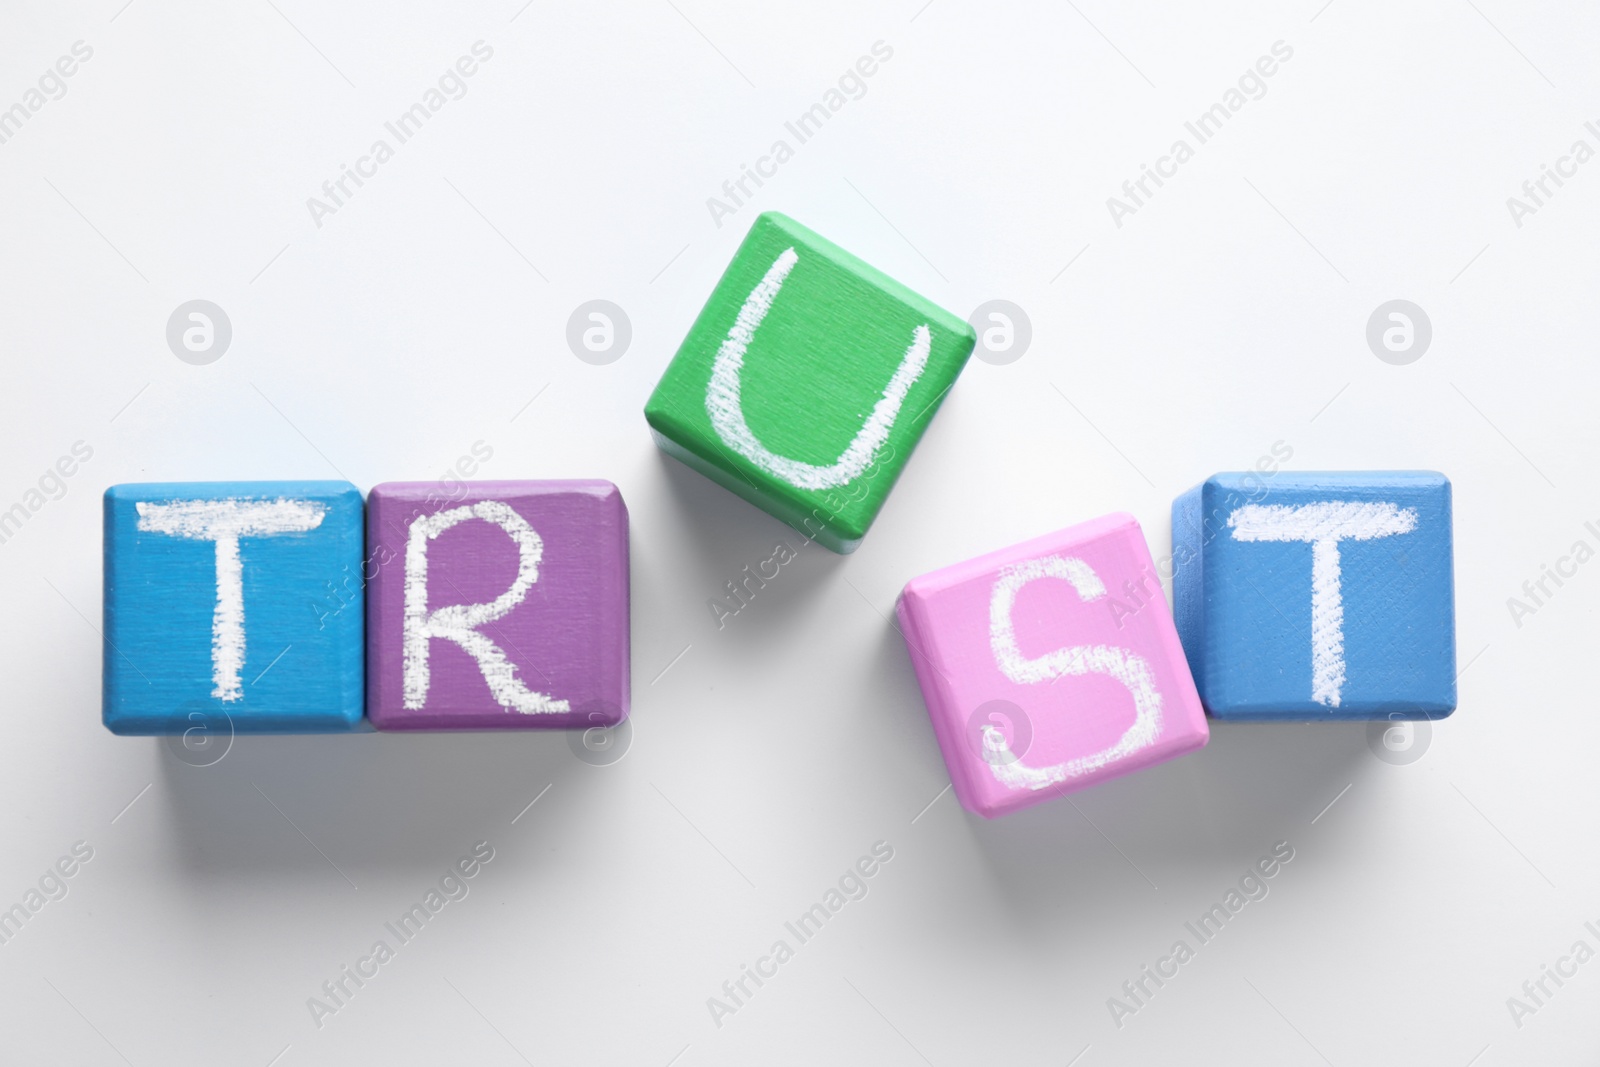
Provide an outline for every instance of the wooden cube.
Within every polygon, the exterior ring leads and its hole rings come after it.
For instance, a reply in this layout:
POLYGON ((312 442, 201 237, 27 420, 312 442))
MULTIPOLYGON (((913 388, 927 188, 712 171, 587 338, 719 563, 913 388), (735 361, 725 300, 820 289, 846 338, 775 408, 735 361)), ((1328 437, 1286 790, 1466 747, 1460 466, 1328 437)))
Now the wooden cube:
POLYGON ((767 212, 756 220, 646 405, 645 416, 663 450, 836 552, 852 552, 864 536, 925 429, 974 348, 975 334, 969 325, 786 216, 767 212))
POLYGON ((1116 513, 922 576, 906 584, 896 611, 957 798, 969 810, 990 819, 1204 747, 1210 732, 1143 534, 1132 516, 1116 513))
POLYGON ((363 723, 362 495, 344 481, 118 484, 104 496, 104 626, 103 721, 118 734, 181 734, 191 730, 249 732, 327 732, 352 730, 363 723))
POLYGON ((1205 707, 1215 718, 1244 720, 1433 719, 1450 715, 1456 704, 1451 485, 1441 473, 1396 471, 1214 475, 1173 504, 1174 590, 1177 624, 1205 707))
POLYGON ((629 707, 629 585, 628 514, 618 488, 608 481, 480 481, 443 487, 437 483, 384 483, 370 491, 368 533, 368 716, 380 730, 453 730, 604 727, 622 722, 629 707))

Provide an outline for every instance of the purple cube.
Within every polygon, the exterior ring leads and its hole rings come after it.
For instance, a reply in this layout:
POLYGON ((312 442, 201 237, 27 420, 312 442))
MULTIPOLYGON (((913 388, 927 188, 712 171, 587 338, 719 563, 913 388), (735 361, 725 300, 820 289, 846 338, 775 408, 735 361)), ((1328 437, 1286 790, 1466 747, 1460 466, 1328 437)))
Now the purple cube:
POLYGON ((605 480, 471 482, 447 488, 437 483, 384 483, 370 490, 367 518, 367 704, 369 721, 381 731, 611 727, 627 717, 629 705, 629 567, 627 510, 617 486, 605 480))

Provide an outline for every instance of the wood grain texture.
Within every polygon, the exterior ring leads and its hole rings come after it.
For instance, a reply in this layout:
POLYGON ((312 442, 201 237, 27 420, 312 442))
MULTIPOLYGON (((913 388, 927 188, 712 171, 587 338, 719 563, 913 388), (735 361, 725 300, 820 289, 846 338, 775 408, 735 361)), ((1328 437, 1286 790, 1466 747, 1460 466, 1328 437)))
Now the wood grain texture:
POLYGON ((757 219, 646 404, 645 415, 662 449, 836 552, 854 550, 879 512, 916 444, 974 348, 975 334, 969 325, 786 216, 768 212, 757 219))
POLYGON ((352 730, 363 726, 362 498, 353 484, 331 481, 118 484, 104 496, 104 618, 103 723, 118 734, 178 734, 194 728, 248 732, 316 733, 352 730))
POLYGON ((441 730, 605 727, 626 719, 630 700, 628 513, 618 488, 605 480, 467 482, 443 492, 438 483, 384 483, 370 491, 368 534, 368 717, 381 730, 441 730))
POLYGON ((958 800, 969 810, 990 819, 1189 753, 1207 744, 1209 730, 1142 532, 1132 516, 1116 513, 925 575, 908 582, 896 607, 900 624, 958 800))
POLYGON ((1218 719, 1321 721, 1345 719, 1434 719, 1449 715, 1456 706, 1456 676, 1451 485, 1441 473, 1385 472, 1279 473, 1269 478, 1246 472, 1217 474, 1175 501, 1173 508, 1174 596, 1178 627, 1206 709, 1218 719))

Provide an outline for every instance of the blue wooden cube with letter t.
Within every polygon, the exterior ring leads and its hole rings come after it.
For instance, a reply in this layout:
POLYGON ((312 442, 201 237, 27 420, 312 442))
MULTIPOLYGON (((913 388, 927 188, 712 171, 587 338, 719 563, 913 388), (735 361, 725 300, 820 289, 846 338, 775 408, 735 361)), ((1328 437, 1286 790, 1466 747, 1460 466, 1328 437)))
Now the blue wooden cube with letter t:
POLYGON ((103 721, 117 734, 178 734, 195 731, 310 733, 347 731, 361 726, 364 702, 363 499, 357 487, 339 480, 118 485, 106 490, 104 512, 104 628, 103 721))
POLYGON ((1215 718, 1244 720, 1435 719, 1450 715, 1456 704, 1451 485, 1443 475, 1431 471, 1278 473, 1268 479, 1254 472, 1217 474, 1173 503, 1174 609, 1178 630, 1204 706, 1215 718))

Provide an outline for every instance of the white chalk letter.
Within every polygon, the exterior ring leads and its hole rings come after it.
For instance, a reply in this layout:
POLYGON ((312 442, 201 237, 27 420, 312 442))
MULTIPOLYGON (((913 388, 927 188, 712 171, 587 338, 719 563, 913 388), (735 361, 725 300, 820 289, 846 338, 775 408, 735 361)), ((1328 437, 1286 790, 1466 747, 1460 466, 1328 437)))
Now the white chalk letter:
POLYGON ((213 617, 212 640, 213 697, 229 702, 242 699, 241 671, 245 656, 244 611, 240 539, 310 531, 320 525, 327 511, 323 504, 292 500, 256 501, 230 499, 160 503, 136 502, 138 531, 215 542, 216 600, 213 617))
POLYGON ((741 372, 748 347, 799 257, 793 247, 785 249, 746 299, 715 358, 706 396, 706 408, 715 430, 723 442, 764 471, 800 489, 817 490, 843 486, 863 473, 885 442, 910 389, 925 368, 930 353, 931 331, 925 323, 914 328, 912 342, 872 411, 836 462, 823 467, 777 455, 766 448, 750 429, 742 411, 741 372))
POLYGON ((1276 505, 1245 505, 1232 512, 1227 522, 1236 540, 1244 542, 1309 542, 1312 546, 1312 700, 1330 707, 1339 707, 1345 675, 1339 541, 1344 540, 1367 540, 1412 532, 1417 527, 1418 512, 1385 502, 1330 501, 1298 506, 1276 505))
POLYGON ((501 706, 526 714, 550 714, 570 711, 569 703, 528 689, 517 676, 517 670, 500 648, 476 629, 510 613, 537 580, 543 545, 540 536, 511 506, 499 501, 486 501, 417 518, 410 527, 406 552, 403 641, 403 702, 405 709, 420 709, 425 706, 430 682, 429 655, 430 640, 437 638, 453 641, 475 659, 494 698, 501 706), (511 586, 491 603, 446 606, 429 613, 427 601, 427 543, 451 527, 474 517, 495 524, 507 533, 519 551, 518 573, 511 586))
POLYGON ((1034 660, 1025 658, 1017 645, 1011 613, 1021 588, 1034 581, 1049 577, 1070 582, 1082 602, 1089 603, 1106 596, 1104 585, 1092 568, 1074 557, 1051 556, 1005 567, 991 592, 990 645, 997 665, 1008 678, 1020 684, 1047 683, 1061 677, 1095 673, 1106 675, 1123 685, 1134 699, 1135 720, 1115 744, 1100 752, 1043 768, 1029 767, 1012 755, 1003 733, 994 725, 983 726, 984 743, 991 757, 985 760, 997 781, 1011 788, 1041 789, 1095 770, 1154 743, 1161 729, 1162 701, 1147 661, 1130 650, 1116 646, 1084 645, 1060 648, 1034 660))

